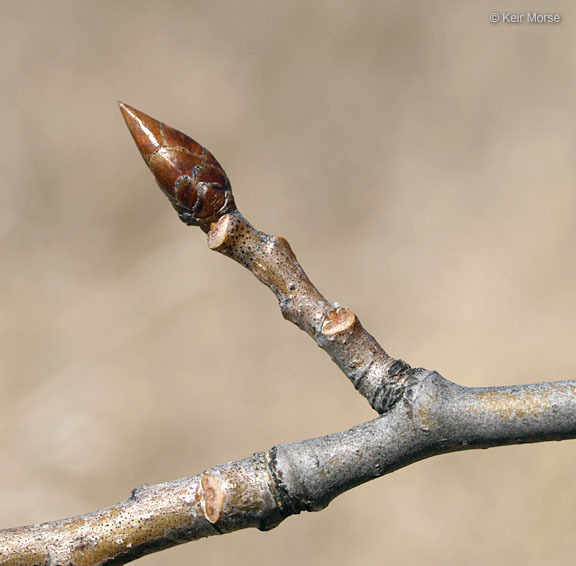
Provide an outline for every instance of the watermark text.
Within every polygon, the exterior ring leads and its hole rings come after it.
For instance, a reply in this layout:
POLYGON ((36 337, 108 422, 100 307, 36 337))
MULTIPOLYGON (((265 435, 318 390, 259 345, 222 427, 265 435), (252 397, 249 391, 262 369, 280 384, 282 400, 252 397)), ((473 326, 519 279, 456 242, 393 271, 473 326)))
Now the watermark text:
POLYGON ((489 17, 490 22, 494 23, 511 24, 559 24, 562 20, 562 16, 557 13, 550 13, 528 12, 521 13, 513 12, 492 12, 489 17))

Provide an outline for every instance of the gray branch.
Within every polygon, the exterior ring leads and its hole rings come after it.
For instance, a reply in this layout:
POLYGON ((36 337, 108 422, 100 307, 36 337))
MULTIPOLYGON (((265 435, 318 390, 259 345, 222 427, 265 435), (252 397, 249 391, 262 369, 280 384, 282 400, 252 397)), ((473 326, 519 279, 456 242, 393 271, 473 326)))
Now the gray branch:
POLYGON ((197 476, 160 484, 137 488, 127 500, 97 512, 65 520, 0 531, 0 563, 5 566, 114 565, 126 564, 146 554, 200 538, 253 527, 268 531, 287 517, 305 511, 320 511, 340 494, 356 486, 428 457, 454 451, 524 443, 576 438, 576 381, 493 388, 465 388, 448 381, 435 372, 415 370, 412 384, 400 402, 384 415, 346 431, 295 443, 275 446, 270 451, 212 468, 197 476))

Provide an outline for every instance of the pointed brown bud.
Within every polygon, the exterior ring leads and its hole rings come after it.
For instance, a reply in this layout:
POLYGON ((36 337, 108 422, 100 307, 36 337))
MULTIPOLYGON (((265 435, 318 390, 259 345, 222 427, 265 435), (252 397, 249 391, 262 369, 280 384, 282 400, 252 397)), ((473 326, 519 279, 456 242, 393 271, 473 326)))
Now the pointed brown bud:
POLYGON ((137 146, 163 192, 167 195, 182 221, 190 225, 198 225, 205 231, 222 216, 236 209, 229 181, 223 169, 211 153, 191 138, 179 131, 127 105, 119 102, 120 110, 137 146))

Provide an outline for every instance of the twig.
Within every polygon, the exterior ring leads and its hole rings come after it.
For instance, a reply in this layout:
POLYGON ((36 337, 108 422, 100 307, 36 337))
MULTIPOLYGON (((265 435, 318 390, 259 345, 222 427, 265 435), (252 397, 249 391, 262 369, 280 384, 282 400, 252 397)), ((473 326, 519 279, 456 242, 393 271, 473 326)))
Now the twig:
POLYGON ((433 455, 462 450, 576 437, 576 381, 493 388, 464 388, 445 379, 436 372, 411 368, 404 361, 392 359, 363 327, 352 311, 330 304, 309 281, 285 239, 265 234, 254 229, 236 208, 228 179, 215 158, 204 148, 185 135, 121 103, 122 113, 144 158, 184 223, 200 226, 208 235, 209 247, 241 263, 276 294, 283 316, 308 333, 332 358, 381 417, 343 432, 273 448, 246 459, 218 466, 193 477, 135 489, 130 498, 114 506, 79 517, 0 531, 0 564, 7 566, 87 566, 124 564, 150 553, 191 540, 250 527, 269 530, 291 514, 322 509, 336 496, 353 487, 433 455))

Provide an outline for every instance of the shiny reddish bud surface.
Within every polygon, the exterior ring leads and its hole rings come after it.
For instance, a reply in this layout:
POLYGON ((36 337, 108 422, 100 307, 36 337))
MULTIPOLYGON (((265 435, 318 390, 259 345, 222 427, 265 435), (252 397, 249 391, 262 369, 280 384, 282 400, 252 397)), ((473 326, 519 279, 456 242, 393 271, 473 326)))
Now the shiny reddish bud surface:
POLYGON ((187 224, 200 226, 205 231, 223 215, 236 210, 229 181, 222 167, 210 152, 187 135, 123 103, 119 103, 123 117, 143 158, 154 175, 160 188, 166 194, 182 220, 187 224))

